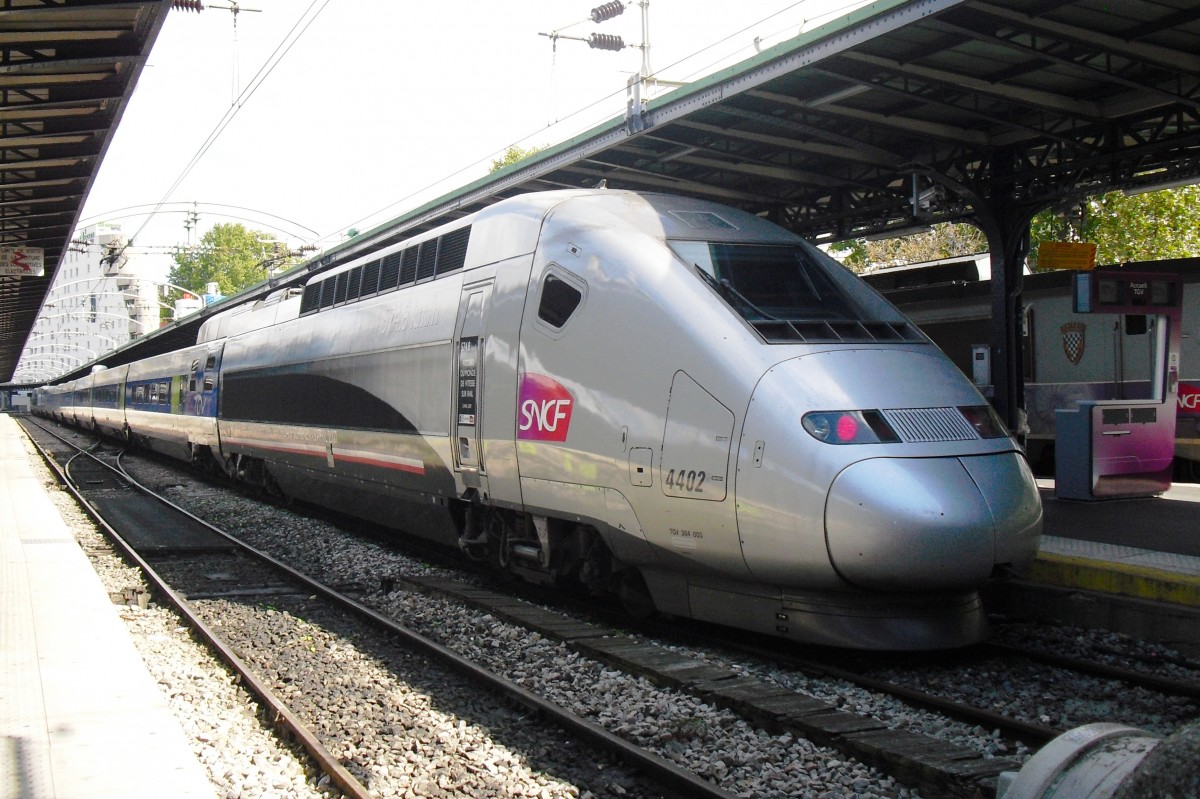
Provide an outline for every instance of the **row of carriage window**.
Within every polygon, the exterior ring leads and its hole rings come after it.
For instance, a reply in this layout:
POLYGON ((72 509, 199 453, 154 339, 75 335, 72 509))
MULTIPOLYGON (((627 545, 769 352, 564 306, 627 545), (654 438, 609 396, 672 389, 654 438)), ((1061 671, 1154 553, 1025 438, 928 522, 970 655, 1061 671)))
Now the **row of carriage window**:
MULTIPOLYGON (((170 404, 170 381, 155 382, 144 382, 129 386, 129 401, 136 404, 170 404)), ((119 403, 122 385, 118 384, 91 387, 89 398, 87 389, 75 391, 75 403, 85 405, 90 404, 102 407, 116 407, 119 403)))
POLYGON ((391 253, 386 256, 318 281, 312 281, 305 287, 299 314, 305 315, 432 279, 461 270, 464 264, 471 227, 467 226, 391 253))
MULTIPOLYGON (((171 381, 144 381, 127 385, 129 402, 136 404, 171 405, 171 381)), ((204 391, 212 391, 215 386, 213 372, 216 362, 216 354, 210 353, 205 360, 205 375, 199 384, 196 376, 200 368, 200 359, 193 360, 191 366, 191 375, 181 376, 178 381, 178 402, 182 402, 185 384, 190 392, 195 392, 200 385, 204 391)), ((122 386, 121 384, 98 385, 91 388, 90 404, 98 406, 118 407, 122 386)), ((87 389, 74 392, 76 404, 89 404, 87 389)))

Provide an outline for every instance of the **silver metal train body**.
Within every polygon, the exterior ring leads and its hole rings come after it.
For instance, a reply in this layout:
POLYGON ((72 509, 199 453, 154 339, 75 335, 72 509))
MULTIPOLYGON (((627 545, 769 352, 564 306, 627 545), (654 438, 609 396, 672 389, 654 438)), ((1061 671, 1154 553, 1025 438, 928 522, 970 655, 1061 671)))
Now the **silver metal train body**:
MULTIPOLYGON (((797 237, 753 215, 690 199, 606 190, 522 195, 314 278, 299 294, 223 313, 206 322, 195 349, 129 366, 124 395, 126 433, 192 458, 207 455, 235 477, 444 541, 533 581, 573 582, 622 595, 630 605, 801 640, 851 647, 913 650, 963 645, 987 634, 979 589, 996 574, 1027 568, 1037 550, 1042 516, 1037 490, 1023 456, 975 388, 923 334, 863 282, 797 237), (130 389, 157 379, 168 395, 158 412, 130 401, 130 389)), ((87 410, 86 389, 69 387, 74 419, 114 431, 117 420, 87 410)), ((62 398, 45 397, 41 410, 65 416, 62 398)))

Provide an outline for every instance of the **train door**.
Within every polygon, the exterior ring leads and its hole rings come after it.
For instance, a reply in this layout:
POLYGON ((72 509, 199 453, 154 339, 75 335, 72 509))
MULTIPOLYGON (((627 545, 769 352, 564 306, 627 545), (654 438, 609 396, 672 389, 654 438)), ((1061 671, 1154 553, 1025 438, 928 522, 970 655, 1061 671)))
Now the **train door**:
POLYGON ((454 367, 451 417, 452 423, 451 440, 456 471, 461 473, 465 485, 487 491, 483 483, 487 468, 482 456, 482 394, 484 374, 483 365, 487 345, 486 324, 493 284, 490 278, 487 282, 464 286, 460 300, 454 339, 454 367))
POLYGON ((187 415, 206 417, 216 417, 216 407, 217 379, 220 351, 219 349, 207 352, 201 351, 196 353, 191 362, 188 377, 186 394, 190 399, 183 411, 187 415))

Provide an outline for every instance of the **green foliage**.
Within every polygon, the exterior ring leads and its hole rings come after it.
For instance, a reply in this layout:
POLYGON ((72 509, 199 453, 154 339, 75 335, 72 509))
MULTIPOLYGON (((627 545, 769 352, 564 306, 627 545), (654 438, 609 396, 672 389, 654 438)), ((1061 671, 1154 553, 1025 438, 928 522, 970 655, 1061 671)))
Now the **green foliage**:
POLYGON ((514 145, 509 147, 501 158, 493 160, 490 168, 489 173, 493 173, 506 167, 517 163, 535 154, 545 148, 541 147, 524 148, 514 145))
POLYGON ((858 273, 870 266, 916 263, 979 253, 987 249, 986 239, 980 230, 970 225, 962 224, 939 224, 932 227, 930 231, 903 237, 872 241, 861 239, 848 240, 831 245, 830 250, 848 267, 858 273))
MULTIPOLYGON (((1097 244, 1097 264, 1200 256, 1200 184, 1129 196, 1121 192, 1113 192, 1089 198, 1066 209, 1048 210, 1036 215, 1031 223, 1031 264, 1036 265, 1037 247, 1040 242, 1087 242, 1097 244)), ((984 252, 989 248, 982 232, 970 225, 934 225, 930 232, 881 241, 849 240, 831 245, 830 251, 857 272, 871 266, 912 263, 984 252)))
POLYGON ((230 295, 266 279, 269 270, 285 264, 291 260, 286 244, 265 233, 248 229, 240 223, 220 223, 204 234, 197 247, 182 250, 174 255, 175 265, 168 274, 168 282, 188 288, 197 294, 203 294, 207 282, 217 282, 223 295, 230 295))
POLYGON ((1031 261, 1035 261, 1037 244, 1044 241, 1088 242, 1097 244, 1097 263, 1102 264, 1196 256, 1200 251, 1200 184, 1130 196, 1120 192, 1112 192, 1087 199, 1064 212, 1045 211, 1037 215, 1031 223, 1031 261))

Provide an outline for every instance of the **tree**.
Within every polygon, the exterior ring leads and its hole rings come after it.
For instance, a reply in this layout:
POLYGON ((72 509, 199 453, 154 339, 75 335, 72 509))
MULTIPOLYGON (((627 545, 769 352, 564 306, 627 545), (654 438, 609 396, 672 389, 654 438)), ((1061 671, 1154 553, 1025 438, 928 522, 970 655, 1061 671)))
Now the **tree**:
POLYGON ((509 147, 501 158, 493 160, 489 173, 493 173, 513 164, 517 163, 535 154, 546 147, 545 146, 528 148, 528 149, 514 145, 509 147))
POLYGON ((286 244, 265 233, 248 229, 240 223, 219 223, 203 235, 198 246, 177 252, 174 256, 175 265, 168 274, 169 282, 186 288, 197 294, 203 294, 207 283, 216 282, 222 294, 229 295, 261 282, 268 276, 268 271, 296 260, 289 252, 286 244))
POLYGON ((1200 251, 1200 184, 1183 187, 1129 196, 1122 192, 1113 192, 1086 199, 1067 208, 1042 212, 1031 222, 1031 262, 1036 260, 1037 244, 1043 241, 1089 242, 1097 245, 1097 264, 1196 256, 1200 251))
POLYGON ((839 257, 846 266, 858 273, 870 266, 892 265, 923 262, 978 253, 987 249, 986 239, 979 229, 967 224, 937 224, 927 232, 876 241, 854 239, 838 242, 830 246, 830 251, 839 257))
MULTIPOLYGON (((1041 212, 1031 221, 1031 264, 1036 265, 1037 245, 1043 241, 1088 242, 1097 244, 1097 264, 1196 256, 1200 251, 1200 184, 1130 196, 1122 192, 1110 192, 1061 208, 1041 212)), ((835 243, 829 249, 852 269, 860 271, 869 266, 904 264, 972 254, 987 251, 987 242, 981 231, 969 225, 943 224, 933 226, 930 232, 899 238, 871 241, 856 239, 835 243)))

